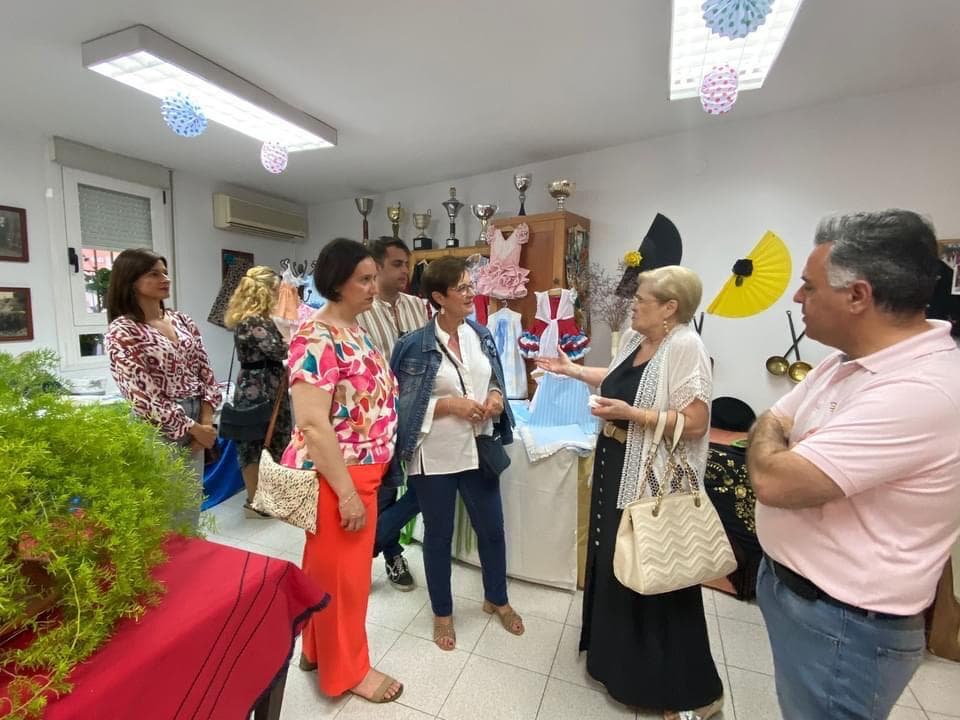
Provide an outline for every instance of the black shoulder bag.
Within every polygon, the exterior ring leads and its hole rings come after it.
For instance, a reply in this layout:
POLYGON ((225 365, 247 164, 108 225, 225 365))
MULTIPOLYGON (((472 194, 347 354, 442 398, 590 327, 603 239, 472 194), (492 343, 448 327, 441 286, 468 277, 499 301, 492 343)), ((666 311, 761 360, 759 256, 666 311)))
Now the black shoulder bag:
MULTIPOLYGON (((238 441, 260 441, 264 439, 273 411, 274 400, 265 400, 249 407, 238 408, 231 402, 225 402, 221 410, 219 426, 219 435, 223 438, 238 441)), ((241 363, 242 369, 261 369, 267 367, 273 363, 267 360, 250 363, 241 363)), ((232 373, 236 352, 235 346, 228 375, 228 382, 232 377, 232 373)), ((281 390, 284 388, 281 382, 281 390)))

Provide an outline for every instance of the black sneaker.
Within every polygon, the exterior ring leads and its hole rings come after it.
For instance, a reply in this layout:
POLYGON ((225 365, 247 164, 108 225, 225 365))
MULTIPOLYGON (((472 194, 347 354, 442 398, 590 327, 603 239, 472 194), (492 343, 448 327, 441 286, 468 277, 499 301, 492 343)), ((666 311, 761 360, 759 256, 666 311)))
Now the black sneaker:
POLYGON ((416 587, 416 583, 402 554, 391 559, 387 559, 385 563, 387 577, 390 583, 396 590, 404 592, 411 591, 416 587))

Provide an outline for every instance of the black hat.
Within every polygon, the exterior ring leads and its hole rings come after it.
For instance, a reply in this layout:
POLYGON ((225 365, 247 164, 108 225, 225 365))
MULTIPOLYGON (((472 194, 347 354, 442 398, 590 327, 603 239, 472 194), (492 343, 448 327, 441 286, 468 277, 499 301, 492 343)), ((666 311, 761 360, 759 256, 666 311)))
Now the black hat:
POLYGON ((748 404, 736 398, 723 396, 714 399, 711 408, 711 427, 736 432, 748 432, 756 419, 756 414, 748 404))
POLYGON ((673 222, 658 212, 642 242, 639 251, 642 257, 639 266, 627 268, 616 290, 617 295, 623 297, 633 296, 637 289, 637 276, 642 272, 665 266, 679 264, 682 257, 682 244, 679 232, 673 222))

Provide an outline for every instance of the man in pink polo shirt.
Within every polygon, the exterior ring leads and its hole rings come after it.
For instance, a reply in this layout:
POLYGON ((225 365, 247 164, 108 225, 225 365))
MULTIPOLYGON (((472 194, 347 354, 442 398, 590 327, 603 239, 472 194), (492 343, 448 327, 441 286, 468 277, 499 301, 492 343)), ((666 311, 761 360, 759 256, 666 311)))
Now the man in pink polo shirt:
POLYGON ((931 604, 940 574, 960 530, 960 352, 950 335, 950 323, 927 320, 924 313, 939 274, 934 228, 912 211, 889 210, 827 218, 820 223, 795 301, 802 305, 808 336, 837 349, 754 425, 748 453, 748 470, 757 497, 756 530, 766 555, 758 576, 757 594, 772 644, 779 702, 785 720, 885 719, 922 660, 924 645, 923 611, 931 604))

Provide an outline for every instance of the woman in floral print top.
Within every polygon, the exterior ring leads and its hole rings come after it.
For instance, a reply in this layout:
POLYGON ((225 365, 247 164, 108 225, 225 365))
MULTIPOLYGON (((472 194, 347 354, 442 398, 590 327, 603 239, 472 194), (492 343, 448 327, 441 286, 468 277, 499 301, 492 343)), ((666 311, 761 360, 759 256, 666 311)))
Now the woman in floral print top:
POLYGON ((329 301, 303 324, 290 342, 288 367, 296 427, 281 462, 286 466, 315 469, 319 482, 316 534, 307 532, 302 568, 320 587, 330 589, 336 597, 329 607, 311 617, 304 629, 300 668, 317 669, 320 690, 331 697, 350 692, 376 703, 396 700, 404 689, 399 682, 371 667, 365 627, 376 524, 378 491, 395 447, 397 384, 386 360, 357 322, 357 315, 371 308, 377 292, 377 266, 367 248, 351 240, 337 239, 324 246, 316 263, 313 279, 317 290, 329 301))
MULTIPOLYGON (((287 346, 280 331, 270 316, 277 299, 280 277, 268 266, 257 266, 248 269, 240 280, 230 299, 224 315, 224 326, 233 330, 236 359, 239 363, 233 404, 236 409, 247 409, 268 401, 272 403, 278 397, 286 369, 284 364, 287 354, 287 346)), ((251 504, 257 488, 260 458, 267 427, 263 426, 263 436, 256 440, 236 440, 237 454, 247 493, 247 500, 244 506, 245 515, 250 518, 265 518, 269 516, 255 510, 251 504)), ((284 387, 269 450, 275 461, 279 461, 290 438, 291 430, 291 416, 289 395, 284 387)))

